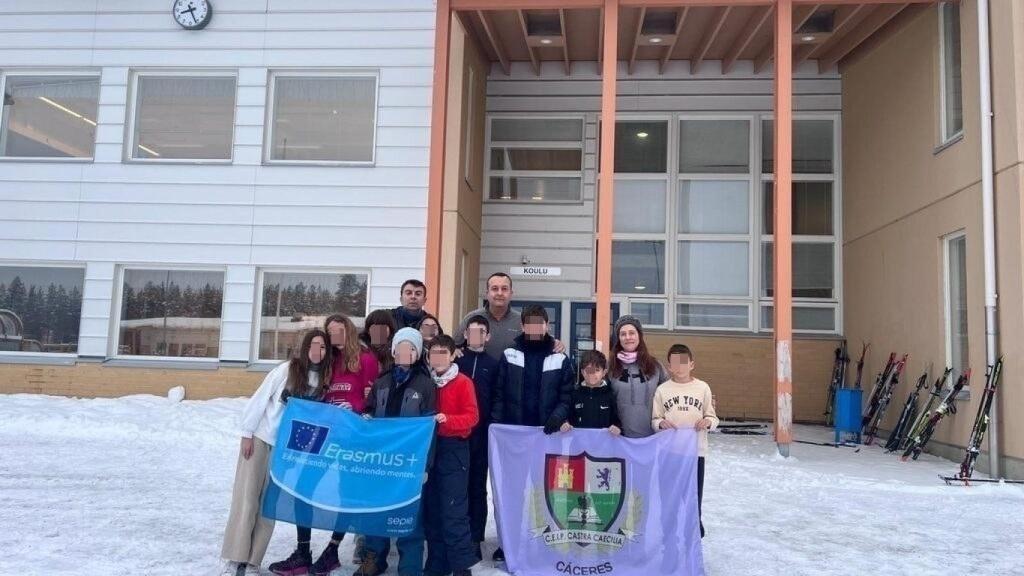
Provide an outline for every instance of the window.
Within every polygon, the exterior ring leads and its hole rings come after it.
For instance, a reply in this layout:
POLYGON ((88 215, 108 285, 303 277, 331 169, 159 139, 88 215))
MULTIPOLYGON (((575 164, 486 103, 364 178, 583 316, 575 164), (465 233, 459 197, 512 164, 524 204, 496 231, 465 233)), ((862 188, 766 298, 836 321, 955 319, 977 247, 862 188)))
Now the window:
POLYGON ((678 304, 677 309, 676 325, 680 327, 695 328, 718 328, 747 329, 750 323, 749 316, 749 306, 741 306, 706 304, 678 304))
POLYGON ((957 377, 970 366, 967 299, 966 250, 966 234, 958 233, 944 238, 945 314, 945 338, 947 365, 953 368, 953 376, 957 377))
MULTIPOLYGON (((793 174, 831 174, 834 170, 833 162, 834 148, 833 120, 829 119, 796 119, 793 123, 792 133, 793 141, 793 174)), ((767 119, 762 121, 762 172, 767 173, 774 173, 774 120, 767 119)))
POLYGON ((84 268, 74 268, 20 266, 0 266, 0 352, 59 353, 76 353, 82 307, 82 292, 84 280, 84 268))
POLYGON ((961 64, 960 7, 958 2, 944 2, 939 5, 940 47, 941 68, 940 73, 941 84, 940 91, 941 112, 940 119, 942 142, 945 143, 958 136, 963 131, 963 106, 962 97, 961 64))
POLYGON ((667 123, 663 121, 623 121, 616 123, 614 169, 616 173, 664 173, 667 169, 667 123))
POLYGON ((491 118, 489 135, 487 199, 497 201, 555 202, 580 202, 582 195, 583 123, 581 119, 547 118, 541 119, 491 118))
POLYGON ((6 74, 3 78, 3 99, 2 128, 0 132, 0 151, 3 157, 14 158, 91 158, 94 153, 100 80, 95 76, 49 75, 45 76, 6 74))
POLYGON ((323 322, 329 314, 340 313, 355 319, 365 318, 367 314, 367 301, 368 274, 363 273, 267 272, 262 274, 262 291, 259 335, 257 360, 285 360, 300 346, 305 333, 310 329, 323 326, 323 322))
POLYGON ((328 73, 316 74, 284 73, 278 72, 271 75, 271 110, 268 141, 267 160, 273 162, 287 162, 370 163, 374 162, 377 95, 377 75, 328 73))
POLYGON ((212 271, 137 269, 124 269, 120 302, 119 332, 116 355, 125 356, 218 358, 219 349, 224 277, 223 272, 212 271))
POLYGON ((231 160, 232 154, 236 82, 235 76, 219 75, 172 75, 141 73, 134 75, 134 108, 132 116, 132 134, 129 157, 134 160, 231 160))
MULTIPOLYGON (((793 328, 798 331, 809 332, 832 333, 836 332, 836 308, 828 307, 794 306, 792 313, 793 328)), ((773 306, 764 304, 761 308, 761 325, 764 330, 772 330, 774 321, 773 306)))
POLYGON ((630 304, 630 314, 640 320, 641 324, 645 327, 661 327, 666 326, 665 313, 665 302, 640 301, 634 300, 630 304))
POLYGON ((666 186, 664 181, 650 180, 632 180, 615 178, 613 227, 614 233, 645 233, 664 234, 666 223, 666 186))
POLYGON ((628 241, 614 240, 613 244, 612 263, 612 292, 619 294, 665 294, 665 241, 628 241))
POLYGON ((746 120, 719 120, 685 119, 680 121, 679 173, 695 173, 732 174, 749 172, 749 141, 750 123, 746 120))

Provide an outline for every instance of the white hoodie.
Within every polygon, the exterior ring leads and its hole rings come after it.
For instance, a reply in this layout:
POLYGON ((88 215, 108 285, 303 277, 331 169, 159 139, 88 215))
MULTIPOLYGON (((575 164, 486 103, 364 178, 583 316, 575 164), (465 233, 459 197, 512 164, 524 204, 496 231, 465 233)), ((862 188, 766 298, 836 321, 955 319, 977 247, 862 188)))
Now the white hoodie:
MULTIPOLYGON (((269 372, 260 386, 249 400, 242 414, 240 426, 242 438, 250 438, 254 436, 273 446, 277 435, 277 431, 285 405, 281 400, 281 395, 287 382, 290 360, 282 363, 269 372)), ((319 377, 318 373, 310 371, 307 383, 309 392, 315 389, 319 377)))

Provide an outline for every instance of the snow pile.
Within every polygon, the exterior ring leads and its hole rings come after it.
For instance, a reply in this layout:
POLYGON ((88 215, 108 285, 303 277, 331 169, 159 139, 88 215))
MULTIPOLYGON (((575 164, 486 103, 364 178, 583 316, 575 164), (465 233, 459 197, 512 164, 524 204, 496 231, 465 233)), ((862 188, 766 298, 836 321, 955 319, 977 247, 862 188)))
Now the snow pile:
MULTIPOLYGON (((152 396, 84 400, 28 395, 0 396, 0 574, 122 574, 171 575, 216 573, 238 446, 235 422, 245 400, 178 401, 152 396)), ((790 460, 778 459, 773 443, 765 436, 730 436, 712 435, 705 491, 705 559, 708 575, 793 574, 1020 574, 1024 556, 1019 536, 1024 533, 1024 487, 1005 485, 946 487, 936 475, 955 471, 953 463, 926 456, 905 464, 877 447, 843 448, 794 444, 790 460)), ((279 523, 264 565, 287 556, 294 545, 294 529, 279 523)), ((828 430, 798 426, 798 438, 828 441, 828 430)), ((314 554, 318 554, 329 535, 314 531, 314 554)), ((473 571, 481 576, 502 574, 486 563, 473 571)), ((488 557, 496 543, 492 523, 485 552, 488 557)), ((351 558, 352 543, 347 538, 341 552, 344 562, 351 558)), ((351 575, 352 567, 347 564, 337 574, 351 575)))

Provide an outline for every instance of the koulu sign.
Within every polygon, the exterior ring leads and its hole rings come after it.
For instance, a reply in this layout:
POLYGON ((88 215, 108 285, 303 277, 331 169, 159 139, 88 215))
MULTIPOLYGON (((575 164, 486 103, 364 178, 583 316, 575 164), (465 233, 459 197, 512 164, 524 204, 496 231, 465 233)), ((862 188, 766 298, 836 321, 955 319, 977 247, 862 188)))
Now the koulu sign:
POLYGON ((541 277, 554 277, 561 276, 561 267, 535 266, 520 266, 518 267, 511 267, 510 274, 514 276, 541 277))

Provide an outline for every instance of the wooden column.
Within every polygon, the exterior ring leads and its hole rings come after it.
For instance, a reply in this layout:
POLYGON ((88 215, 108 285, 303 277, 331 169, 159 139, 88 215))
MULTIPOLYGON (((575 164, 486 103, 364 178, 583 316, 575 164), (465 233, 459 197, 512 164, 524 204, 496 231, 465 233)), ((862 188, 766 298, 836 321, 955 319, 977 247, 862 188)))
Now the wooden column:
POLYGON ((605 0, 603 10, 602 51, 602 105, 601 109, 599 182, 597 191, 598 197, 597 254, 595 334, 595 343, 598 350, 610 352, 611 293, 612 239, 614 201, 614 155, 616 112, 616 91, 619 0, 605 0))
POLYGON ((443 205, 444 197, 444 179, 450 48, 451 40, 451 17, 450 0, 437 0, 436 13, 433 79, 429 163, 425 271, 424 281, 427 287, 427 306, 434 310, 438 310, 440 295, 440 279, 443 205))
POLYGON ((792 223, 792 29, 793 0, 777 0, 775 14, 774 137, 774 283, 773 287, 775 360, 776 366, 774 431, 779 453, 788 457, 792 433, 792 223))

